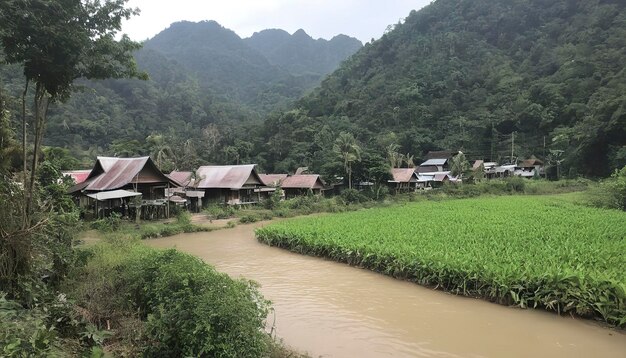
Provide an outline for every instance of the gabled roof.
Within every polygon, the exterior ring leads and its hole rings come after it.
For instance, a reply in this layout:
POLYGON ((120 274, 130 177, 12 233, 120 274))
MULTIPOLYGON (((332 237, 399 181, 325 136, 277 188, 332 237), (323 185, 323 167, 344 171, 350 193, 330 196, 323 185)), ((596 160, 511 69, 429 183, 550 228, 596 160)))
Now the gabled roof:
POLYGON ((446 180, 450 180, 452 178, 447 174, 435 174, 433 180, 437 182, 441 182, 446 180))
POLYGON ((264 185, 256 171, 254 163, 249 165, 208 166, 203 166, 197 169, 198 184, 194 187, 204 189, 215 188, 236 189, 240 189, 246 185, 264 185))
POLYGON ((424 157, 424 159, 428 160, 433 159, 448 159, 454 156, 457 153, 450 151, 445 150, 443 151, 429 151, 424 157))
POLYGON ((68 176, 74 180, 75 184, 79 184, 85 181, 89 176, 91 172, 91 169, 88 170, 82 170, 64 171, 63 170, 61 174, 64 176, 68 176))
POLYGON ((288 175, 286 174, 259 174, 259 176, 264 185, 274 187, 280 186, 280 185, 284 179, 288 177, 288 175))
POLYGON ((449 160, 447 159, 429 159, 421 164, 420 166, 436 166, 443 165, 449 160))
POLYGON ((531 159, 524 160, 520 166, 521 167, 526 168, 530 168, 535 166, 538 165, 540 166, 544 164, 543 161, 540 160, 535 158, 531 158, 531 159))
POLYGON ((290 176, 284 179, 281 184, 281 187, 285 189, 321 189, 325 186, 319 175, 315 174, 303 174, 301 175, 296 175, 290 176))
POLYGON ((301 175, 307 173, 309 169, 308 167, 298 167, 294 175, 301 175))
POLYGON ((128 158, 102 157, 98 157, 93 169, 85 181, 71 188, 70 193, 81 190, 92 191, 107 191, 121 188, 129 184, 138 183, 167 183, 171 180, 163 174, 149 157, 128 158))
POLYGON ((485 166, 485 164, 484 160, 476 160, 473 165, 472 168, 474 170, 475 170, 479 169, 481 165, 485 166))
POLYGON ((192 176, 193 173, 190 171, 173 171, 166 176, 175 182, 180 186, 184 187, 189 186, 192 176))
POLYGON ((392 168, 391 173, 393 177, 393 182, 405 183, 409 182, 413 179, 417 179, 417 175, 414 168, 392 168))

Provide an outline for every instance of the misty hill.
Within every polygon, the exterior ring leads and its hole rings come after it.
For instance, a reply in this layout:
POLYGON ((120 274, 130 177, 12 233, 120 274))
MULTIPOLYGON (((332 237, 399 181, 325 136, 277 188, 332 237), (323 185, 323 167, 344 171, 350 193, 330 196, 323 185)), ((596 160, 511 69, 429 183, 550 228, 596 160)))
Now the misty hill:
POLYGON ((626 2, 613 0, 438 0, 419 11, 415 11, 379 40, 367 45, 327 78, 317 90, 300 100, 294 109, 265 122, 261 143, 277 143, 264 153, 262 161, 277 169, 303 165, 322 171, 335 156, 329 149, 338 130, 355 133, 367 152, 385 155, 385 148, 392 143, 399 144, 401 152, 415 154, 417 162, 426 151, 439 149, 462 150, 471 158, 507 161, 513 147, 515 156, 523 158, 533 155, 555 162, 563 160, 563 173, 605 176, 613 169, 626 164, 626 2))
POLYGON ((357 39, 344 35, 337 35, 330 40, 320 39, 315 40, 301 29, 290 35, 287 31, 276 29, 269 29, 254 33, 250 38, 244 39, 245 43, 265 56, 271 64, 276 65, 287 70, 294 75, 313 74, 320 78, 335 70, 341 62, 356 52, 362 47, 362 43, 357 39))
POLYGON ((302 31, 298 31, 292 37, 282 30, 287 36, 279 42, 274 42, 275 35, 266 36, 280 30, 263 31, 244 41, 232 31, 223 27, 214 21, 192 22, 183 21, 174 24, 143 44, 145 49, 155 51, 179 64, 198 80, 200 87, 212 89, 230 100, 247 105, 250 109, 264 113, 283 107, 291 101, 298 98, 308 90, 320 83, 322 77, 336 68, 341 62, 362 47, 359 41, 346 36, 338 37, 330 41, 312 39, 302 31))

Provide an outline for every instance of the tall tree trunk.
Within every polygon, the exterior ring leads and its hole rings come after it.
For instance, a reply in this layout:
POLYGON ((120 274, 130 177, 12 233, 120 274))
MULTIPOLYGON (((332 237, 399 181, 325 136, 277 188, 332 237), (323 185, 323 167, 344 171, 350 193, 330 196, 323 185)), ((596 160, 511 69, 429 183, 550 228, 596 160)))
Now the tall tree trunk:
POLYGON ((39 161, 39 154, 41 150, 41 146, 43 137, 47 112, 49 105, 49 99, 43 86, 37 83, 34 101, 35 107, 35 131, 33 155, 31 166, 30 180, 28 188, 29 194, 29 199, 27 202, 27 214, 30 215, 33 204, 33 195, 35 188, 35 182, 39 161))
POLYGON ((349 185, 349 189, 352 189, 352 184, 351 175, 352 171, 351 168, 351 164, 349 164, 348 175, 349 185))
POLYGON ((22 95, 22 106, 21 110, 22 122, 22 138, 23 172, 23 194, 22 217, 22 227, 25 229, 28 223, 28 219, 26 207, 26 203, 28 202, 28 194, 26 189, 27 183, 27 176, 26 172, 27 166, 27 143, 26 141, 27 137, 26 135, 27 131, 26 126, 27 122, 26 117, 26 96, 28 91, 29 81, 27 77, 22 95))

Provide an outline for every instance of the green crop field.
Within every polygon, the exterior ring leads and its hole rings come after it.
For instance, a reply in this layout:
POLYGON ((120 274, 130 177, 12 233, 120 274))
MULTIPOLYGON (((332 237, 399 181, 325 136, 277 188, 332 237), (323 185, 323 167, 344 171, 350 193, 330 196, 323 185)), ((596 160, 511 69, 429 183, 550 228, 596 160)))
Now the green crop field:
POLYGON ((257 230, 257 237, 262 242, 301 253, 326 257, 454 293, 483 298, 499 303, 524 307, 536 307, 600 319, 617 326, 626 326, 626 212, 589 208, 574 204, 565 196, 509 196, 435 202, 424 202, 344 213, 294 219, 274 224, 257 230))

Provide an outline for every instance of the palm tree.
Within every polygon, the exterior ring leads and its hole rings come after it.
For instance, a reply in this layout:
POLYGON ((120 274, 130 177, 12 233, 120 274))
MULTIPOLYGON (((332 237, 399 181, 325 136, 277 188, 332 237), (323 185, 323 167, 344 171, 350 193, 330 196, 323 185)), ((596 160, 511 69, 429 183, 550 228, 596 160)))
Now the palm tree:
POLYGON ((163 164, 168 160, 173 161, 175 157, 172 148, 167 144, 166 140, 163 135, 158 134, 154 134, 147 137, 146 141, 150 147, 151 151, 151 155, 155 160, 159 169, 163 170, 163 164))
POLYGON ((343 162, 345 170, 348 176, 348 180, 349 188, 352 189, 352 163, 361 160, 361 149, 353 135, 350 133, 345 132, 341 132, 335 141, 333 149, 341 158, 343 162))

